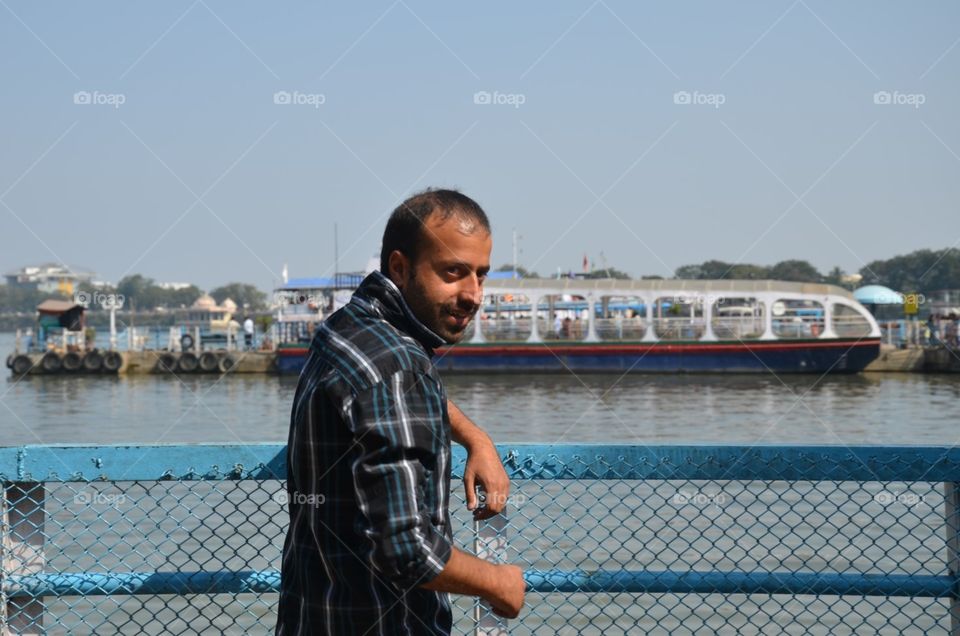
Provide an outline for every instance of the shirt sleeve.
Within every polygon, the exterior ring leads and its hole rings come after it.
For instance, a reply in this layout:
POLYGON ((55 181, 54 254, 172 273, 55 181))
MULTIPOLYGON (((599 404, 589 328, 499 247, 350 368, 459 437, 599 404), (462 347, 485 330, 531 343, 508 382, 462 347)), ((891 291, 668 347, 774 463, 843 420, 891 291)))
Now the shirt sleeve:
POLYGON ((435 380, 421 373, 409 371, 399 371, 354 396, 350 409, 350 424, 361 453, 353 465, 354 488, 361 513, 366 523, 365 534, 373 543, 372 565, 380 574, 400 587, 409 588, 428 582, 440 573, 449 559, 452 547, 442 531, 433 525, 427 494, 429 487, 427 472, 439 470, 436 449, 443 447, 436 437, 443 435, 443 391, 435 380))

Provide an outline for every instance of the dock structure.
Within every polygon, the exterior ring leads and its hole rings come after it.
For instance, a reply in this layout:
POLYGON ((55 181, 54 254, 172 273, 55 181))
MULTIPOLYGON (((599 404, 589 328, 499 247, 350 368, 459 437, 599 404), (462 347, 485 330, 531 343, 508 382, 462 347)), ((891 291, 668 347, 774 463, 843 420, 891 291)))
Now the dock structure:
MULTIPOLYGON (((527 605, 518 620, 503 623, 470 598, 455 599, 456 633, 490 634, 797 633, 960 634, 960 449, 940 447, 545 445, 506 445, 499 448, 513 485, 507 515, 475 525, 457 487, 451 506, 456 544, 490 559, 504 559, 523 566, 528 586, 527 605)), ((0 449, 0 479, 4 488, 0 580, 3 634, 202 633, 271 634, 275 625, 281 551, 287 523, 286 450, 280 443, 182 446, 30 446, 0 449)), ((466 454, 457 446, 453 463, 454 480, 461 479, 466 454)))

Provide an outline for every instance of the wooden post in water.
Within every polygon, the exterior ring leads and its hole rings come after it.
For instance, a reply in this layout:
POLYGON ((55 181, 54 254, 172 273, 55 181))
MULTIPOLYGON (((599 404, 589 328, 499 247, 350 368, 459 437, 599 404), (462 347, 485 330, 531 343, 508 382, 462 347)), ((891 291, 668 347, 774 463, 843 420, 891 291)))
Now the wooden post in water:
MULTIPOLYGON (((35 482, 6 482, 3 487, 4 495, 2 502, 2 524, 0 528, 0 576, 12 574, 23 576, 42 574, 45 565, 44 538, 45 511, 44 507, 45 491, 43 484, 35 482)), ((1 595, 0 600, 0 635, 7 636, 19 635, 32 636, 44 633, 43 622, 44 604, 42 598, 21 597, 1 595)))
MULTIPOLYGON (((951 577, 957 577, 960 572, 960 484, 947 481, 944 485, 945 503, 945 517, 947 557, 947 567, 951 577)), ((957 592, 953 589, 950 604, 950 636, 960 636, 960 600, 957 596, 957 592)))

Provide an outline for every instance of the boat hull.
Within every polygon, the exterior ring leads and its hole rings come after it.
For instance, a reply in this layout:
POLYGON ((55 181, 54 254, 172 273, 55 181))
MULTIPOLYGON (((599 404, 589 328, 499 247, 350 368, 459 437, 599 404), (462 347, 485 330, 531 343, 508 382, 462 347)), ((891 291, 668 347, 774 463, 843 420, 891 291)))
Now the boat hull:
MULTIPOLYGON (((487 344, 465 343, 437 350, 434 362, 439 370, 449 372, 495 373, 542 373, 563 372, 586 373, 726 373, 855 373, 861 371, 879 355, 880 338, 790 341, 759 341, 663 343, 533 343, 487 344)), ((281 373, 299 373, 306 358, 307 348, 288 348, 278 352, 277 367, 281 373)))

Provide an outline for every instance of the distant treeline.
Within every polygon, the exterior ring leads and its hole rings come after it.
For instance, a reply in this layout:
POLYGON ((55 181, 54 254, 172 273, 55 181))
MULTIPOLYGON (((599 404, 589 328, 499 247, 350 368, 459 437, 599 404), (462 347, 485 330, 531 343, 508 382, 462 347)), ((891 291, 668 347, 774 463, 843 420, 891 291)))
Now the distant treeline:
MULTIPOLYGON (((152 279, 136 274, 122 278, 115 287, 106 286, 98 288, 96 292, 104 296, 114 294, 123 298, 123 309, 150 312, 158 309, 169 310, 191 306, 204 292, 195 285, 180 289, 166 289, 161 287, 152 279)), ((267 308, 267 294, 249 284, 234 282, 213 289, 209 293, 219 305, 229 297, 238 305, 238 314, 244 311, 259 312, 267 308)), ((65 298, 60 295, 37 291, 33 289, 7 285, 0 285, 0 313, 14 313, 21 312, 33 315, 38 304, 48 298, 65 298)), ((96 303, 91 303, 91 311, 100 310, 96 303)), ((82 290, 86 292, 92 292, 91 288, 82 290)))
MULTIPOLYGON (((960 288, 960 252, 952 248, 937 250, 920 250, 890 259, 871 261, 857 272, 864 278, 857 285, 879 284, 904 293, 920 292, 927 293, 937 290, 960 288)), ((769 267, 749 264, 734 264, 712 260, 698 265, 685 265, 676 270, 675 277, 685 279, 768 279, 803 282, 821 282, 841 285, 846 273, 837 266, 824 275, 808 262, 803 260, 786 260, 769 267)))
MULTIPOLYGON (((857 272, 864 278, 857 285, 880 284, 905 293, 917 292, 926 294, 936 290, 960 288, 960 252, 952 248, 937 250, 924 249, 889 259, 870 262, 857 272)), ((827 283, 843 285, 847 273, 836 266, 824 275, 806 260, 786 260, 770 266, 710 260, 700 264, 680 266, 674 276, 681 279, 768 279, 789 281, 827 283)), ((204 293, 195 285, 176 290, 161 288, 153 279, 135 274, 123 278, 115 287, 98 288, 100 294, 115 294, 123 296, 125 312, 134 310, 138 313, 189 307, 204 293)), ((17 312, 33 318, 37 305, 44 299, 59 296, 9 285, 0 285, 0 329, 11 320, 18 320, 17 312)), ((240 314, 244 312, 259 313, 268 309, 268 295, 251 284, 233 282, 213 289, 209 293, 219 305, 228 297, 236 303, 240 314)), ((579 276, 586 278, 609 278, 630 279, 628 273, 608 266, 579 276)), ((506 264, 499 271, 517 270, 523 277, 539 277, 521 266, 506 264)), ((658 276, 642 276, 647 279, 662 278, 658 276)), ((157 321, 163 322, 158 314, 157 321)))

